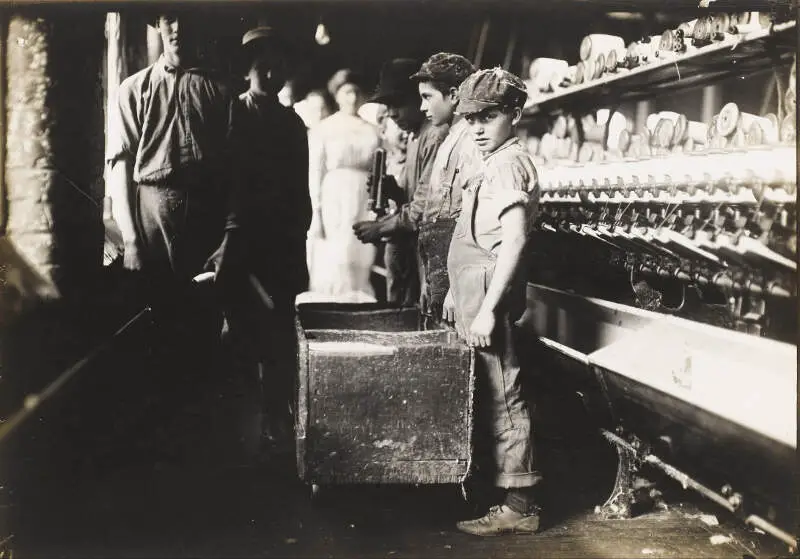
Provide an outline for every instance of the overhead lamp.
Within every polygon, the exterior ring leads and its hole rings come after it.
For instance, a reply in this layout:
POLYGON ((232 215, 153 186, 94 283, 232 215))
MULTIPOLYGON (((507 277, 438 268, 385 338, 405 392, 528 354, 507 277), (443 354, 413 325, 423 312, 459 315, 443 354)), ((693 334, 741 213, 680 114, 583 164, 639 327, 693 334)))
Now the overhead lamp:
POLYGON ((644 20, 644 14, 637 12, 623 12, 618 11, 616 12, 609 12, 605 15, 610 19, 625 21, 639 21, 644 20))
POLYGON ((327 45, 330 41, 330 37, 327 29, 324 23, 320 22, 316 29, 315 36, 315 40, 319 45, 323 46, 327 45))

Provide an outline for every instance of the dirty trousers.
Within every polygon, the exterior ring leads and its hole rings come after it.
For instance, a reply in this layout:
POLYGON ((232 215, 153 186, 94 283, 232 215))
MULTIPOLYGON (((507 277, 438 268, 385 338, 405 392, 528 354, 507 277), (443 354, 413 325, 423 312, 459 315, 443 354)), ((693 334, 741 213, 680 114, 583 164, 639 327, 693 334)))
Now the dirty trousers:
MULTIPOLYGON (((521 314, 519 294, 520 286, 515 285, 496 314, 496 323, 490 347, 477 349, 475 367, 476 380, 475 417, 475 463, 480 477, 502 488, 518 488, 534 486, 542 479, 535 467, 530 414, 520 389, 520 366, 515 344, 515 321, 521 314)), ((448 253, 447 262, 450 284, 456 308, 456 327, 463 332, 467 331, 479 310, 494 271, 495 255, 476 244, 470 228, 470 211, 458 221, 448 253)))
POLYGON ((387 273, 387 302, 404 307, 412 307, 416 305, 419 299, 419 274, 417 268, 417 262, 416 237, 407 238, 403 237, 395 241, 386 243, 384 257, 387 273))
POLYGON ((206 261, 221 242, 224 232, 224 215, 225 201, 218 190, 203 184, 185 184, 189 181, 176 181, 175 185, 138 185, 137 191, 136 224, 138 234, 141 240, 145 268, 157 276, 168 277, 183 282, 202 272, 206 261))
POLYGON ((449 288, 447 261, 448 250, 455 225, 455 219, 439 219, 425 223, 420 226, 418 237, 418 249, 420 261, 422 267, 421 274, 423 278, 421 289, 421 299, 420 310, 424 314, 437 320, 441 319, 443 303, 449 288))

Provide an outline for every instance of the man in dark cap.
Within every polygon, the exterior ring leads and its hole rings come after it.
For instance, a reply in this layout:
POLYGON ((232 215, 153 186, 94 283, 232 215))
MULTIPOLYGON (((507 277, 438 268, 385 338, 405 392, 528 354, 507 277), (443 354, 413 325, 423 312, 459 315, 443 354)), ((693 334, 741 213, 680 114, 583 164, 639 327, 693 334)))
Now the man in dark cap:
POLYGON ((473 66, 464 56, 448 53, 439 53, 430 57, 410 78, 416 85, 421 102, 420 107, 436 132, 438 147, 434 156, 427 160, 424 173, 420 173, 412 200, 403 206, 398 214, 391 219, 376 223, 360 223, 355 226, 356 235, 364 242, 374 242, 384 236, 407 232, 418 232, 418 249, 422 281, 420 303, 421 310, 435 322, 441 319, 442 305, 448 286, 446 263, 446 253, 456 218, 460 211, 462 189, 466 181, 474 172, 480 159, 475 147, 468 135, 466 126, 456 117, 455 110, 458 100, 458 88, 462 81, 475 70, 473 66))
POLYGON ((226 311, 228 333, 234 349, 248 374, 255 375, 262 395, 262 433, 267 443, 285 443, 291 440, 291 407, 295 369, 294 301, 297 294, 307 289, 306 234, 311 222, 311 206, 308 183, 308 146, 306 129, 300 117, 290 108, 280 104, 278 93, 286 81, 288 45, 273 28, 262 26, 247 31, 242 38, 242 55, 249 88, 234 103, 231 130, 231 158, 236 196, 230 219, 238 227, 230 236, 228 252, 245 262, 235 277, 229 278, 239 296, 230 299, 226 311))
MULTIPOLYGON (((420 66, 414 59, 394 59, 384 64, 376 91, 369 101, 386 105, 388 118, 409 134, 405 163, 394 185, 389 177, 388 191, 396 188, 395 200, 400 205, 406 204, 412 200, 420 182, 427 182, 430 176, 430 169, 437 150, 447 132, 447 126, 436 127, 426 120, 419 107, 419 98, 416 85, 409 78, 420 66)), ((387 302, 411 307, 418 303, 420 295, 416 231, 401 226, 402 214, 398 213, 386 217, 380 222, 362 222, 354 227, 364 236, 369 227, 381 232, 376 238, 383 236, 390 238, 385 247, 385 256, 387 271, 387 302)))

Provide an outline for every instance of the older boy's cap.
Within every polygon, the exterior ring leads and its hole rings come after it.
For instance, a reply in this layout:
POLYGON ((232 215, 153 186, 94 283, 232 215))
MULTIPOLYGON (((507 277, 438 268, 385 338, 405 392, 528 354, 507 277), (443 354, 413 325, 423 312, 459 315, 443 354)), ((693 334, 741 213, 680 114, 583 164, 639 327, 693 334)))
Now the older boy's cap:
POLYGON ((498 67, 493 69, 480 70, 467 77, 459 87, 459 101, 455 111, 461 114, 473 114, 489 108, 500 107, 522 107, 527 97, 527 90, 523 81, 512 73, 498 67))
POLYGON ((283 46, 285 41, 273 27, 267 26, 258 26, 260 27, 253 28, 244 33, 241 43, 243 47, 257 41, 262 42, 269 42, 283 46))
POLYGON ((409 78, 419 67, 418 62, 412 59, 405 58, 389 60, 383 66, 380 73, 378 86, 368 102, 387 104, 408 99, 416 99, 418 94, 416 86, 409 78))
POLYGON ((419 71, 412 75, 411 79, 415 81, 439 81, 453 87, 457 87, 468 76, 473 73, 476 69, 470 61, 461 55, 449 53, 438 53, 433 55, 421 65, 419 71))

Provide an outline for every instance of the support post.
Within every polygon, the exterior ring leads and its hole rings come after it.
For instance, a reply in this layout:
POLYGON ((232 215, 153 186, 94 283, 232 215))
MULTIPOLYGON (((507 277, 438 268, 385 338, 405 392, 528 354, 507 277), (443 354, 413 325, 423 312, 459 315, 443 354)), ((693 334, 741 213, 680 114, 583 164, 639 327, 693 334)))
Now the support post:
POLYGON ((103 185, 103 91, 102 82, 103 22, 101 13, 56 14, 43 9, 41 13, 15 13, 10 16, 7 46, 7 121, 5 172, 8 201, 7 237, 35 271, 64 295, 75 289, 85 288, 100 267, 103 242, 101 214, 103 185))

